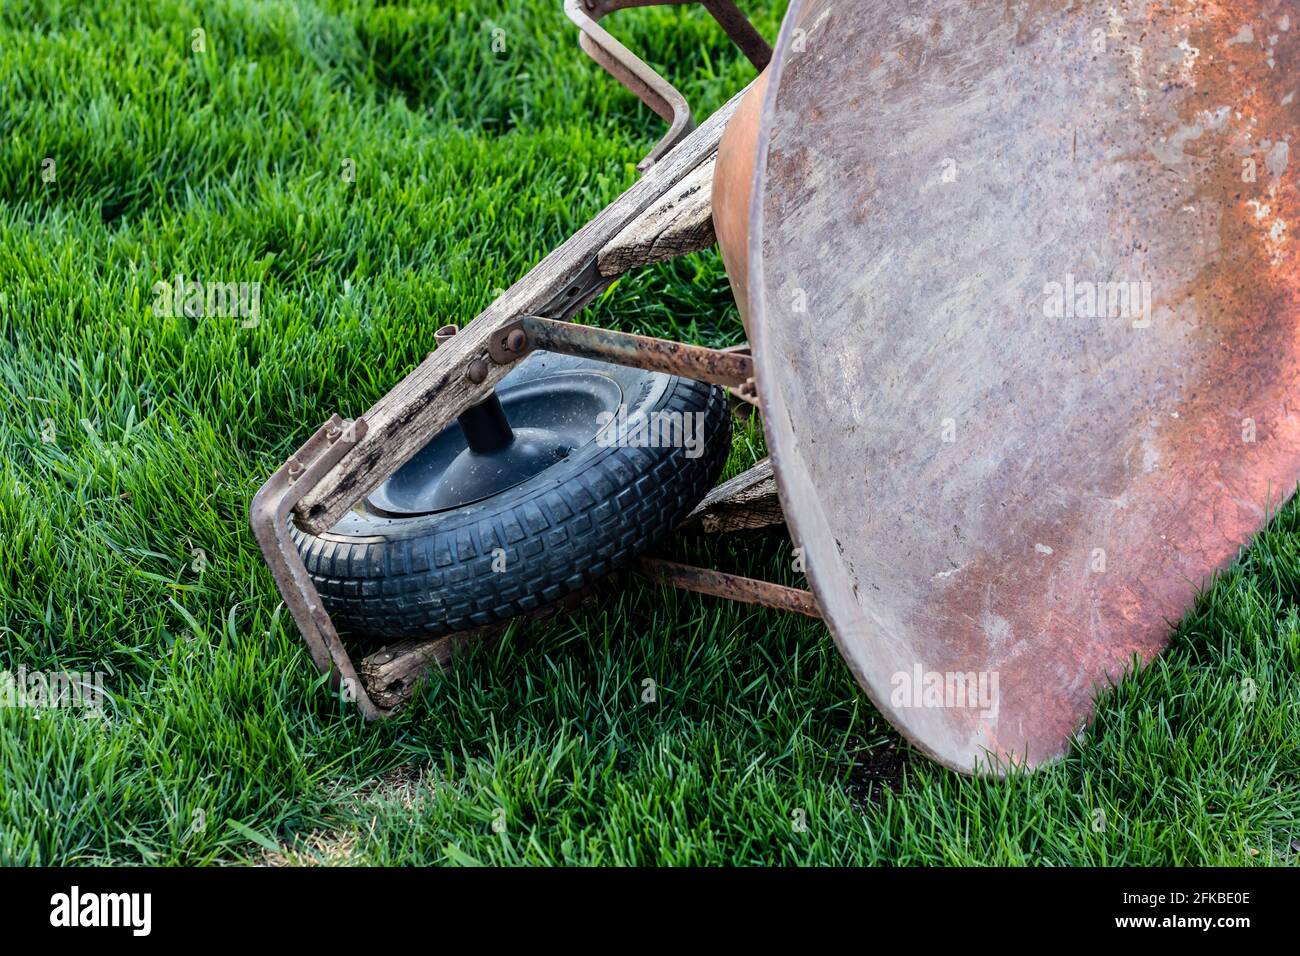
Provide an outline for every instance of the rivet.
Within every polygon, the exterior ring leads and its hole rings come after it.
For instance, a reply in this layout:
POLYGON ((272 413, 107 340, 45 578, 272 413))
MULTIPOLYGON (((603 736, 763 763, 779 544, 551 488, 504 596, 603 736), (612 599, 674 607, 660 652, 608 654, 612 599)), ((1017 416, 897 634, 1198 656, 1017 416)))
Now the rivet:
POLYGON ((486 380, 488 370, 486 363, 479 359, 475 359, 468 366, 468 379, 475 384, 479 384, 486 380))
POLYGON ((521 352, 527 346, 527 334, 521 329, 515 329, 509 333, 506 343, 508 349, 513 352, 521 352))

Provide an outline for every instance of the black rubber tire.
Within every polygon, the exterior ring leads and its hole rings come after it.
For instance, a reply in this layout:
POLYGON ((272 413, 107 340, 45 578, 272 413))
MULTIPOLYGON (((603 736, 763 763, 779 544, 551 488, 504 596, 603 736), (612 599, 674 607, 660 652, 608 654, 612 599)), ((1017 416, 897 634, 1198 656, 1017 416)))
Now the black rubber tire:
MULTIPOLYGON (((683 447, 601 447, 594 440, 527 481, 480 502, 429 515, 394 518, 375 513, 365 502, 352 511, 331 531, 316 537, 291 526, 292 537, 335 625, 353 634, 386 638, 431 637, 498 623, 554 603, 626 565, 664 539, 715 484, 730 447, 730 412, 723 389, 680 377, 632 370, 617 374, 638 376, 637 405, 628 400, 629 414, 635 409, 703 414, 702 454, 690 459, 683 447), (494 549, 504 549, 505 569, 493 571, 494 549)), ((574 360, 554 356, 559 368, 574 360)))

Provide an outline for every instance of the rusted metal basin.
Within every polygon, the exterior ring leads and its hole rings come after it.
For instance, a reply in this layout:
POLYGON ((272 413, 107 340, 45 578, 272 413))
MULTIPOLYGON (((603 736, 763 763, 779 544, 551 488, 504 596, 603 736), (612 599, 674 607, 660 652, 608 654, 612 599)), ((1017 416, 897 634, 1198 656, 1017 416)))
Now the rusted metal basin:
POLYGON ((1040 764, 1061 754, 1090 717, 1096 690, 1161 649, 1207 576, 1231 561, 1300 478, 1300 272, 1295 248, 1300 227, 1300 0, 1091 4, 992 0, 794 0, 784 24, 762 111, 749 230, 748 312, 765 427, 786 514, 827 622, 858 680, 878 707, 923 751, 959 770, 1040 764))

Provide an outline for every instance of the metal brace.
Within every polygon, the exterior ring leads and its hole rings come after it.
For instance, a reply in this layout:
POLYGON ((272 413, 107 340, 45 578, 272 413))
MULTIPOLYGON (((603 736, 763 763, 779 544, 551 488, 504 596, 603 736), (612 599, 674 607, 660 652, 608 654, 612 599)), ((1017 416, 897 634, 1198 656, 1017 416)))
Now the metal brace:
POLYGON ((330 684, 346 699, 353 699, 367 721, 383 714, 370 698, 339 637, 288 531, 292 510, 305 493, 355 446, 368 430, 364 417, 348 422, 335 415, 313 434, 265 483, 254 496, 250 509, 250 523, 278 588, 307 645, 311 657, 321 673, 330 675, 330 684))
POLYGON ((500 330, 489 342, 489 357, 499 365, 517 361, 536 349, 594 359, 647 370, 682 376, 713 384, 753 391, 753 363, 749 353, 731 349, 721 350, 535 316, 526 316, 500 330))
MULTIPOLYGON (((566 0, 565 13, 580 29, 579 43, 584 52, 670 125, 668 132, 636 167, 643 174, 690 132, 694 124, 689 104, 681 93, 597 23, 603 17, 620 9, 665 5, 680 5, 694 0, 566 0)), ((772 49, 731 0, 701 0, 704 6, 760 73, 769 64, 772 49)))

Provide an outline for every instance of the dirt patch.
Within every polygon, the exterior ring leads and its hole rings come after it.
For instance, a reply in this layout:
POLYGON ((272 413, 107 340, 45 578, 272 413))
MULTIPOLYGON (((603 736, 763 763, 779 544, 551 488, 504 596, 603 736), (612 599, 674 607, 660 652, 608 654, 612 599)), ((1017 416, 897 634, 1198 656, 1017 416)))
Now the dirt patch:
POLYGON ((292 845, 284 844, 279 851, 264 850, 260 860, 261 865, 273 867, 303 867, 348 865, 355 862, 355 850, 360 837, 356 831, 314 831, 296 839, 292 845))
POLYGON ((885 792, 894 792, 903 779, 908 760, 901 748, 898 739, 891 737, 872 746, 860 738, 853 738, 850 744, 851 766, 850 774, 846 789, 854 805, 858 807, 879 804, 885 792))
POLYGON ((353 865, 363 862, 359 856, 364 820, 369 820, 368 826, 373 831, 376 824, 374 809, 399 807, 405 812, 418 812, 424 800, 432 796, 435 785, 426 765, 412 763, 400 765, 358 786, 348 787, 338 783, 334 795, 343 810, 342 816, 354 818, 336 827, 311 831, 283 844, 276 851, 266 850, 261 854, 260 865, 276 867, 299 866, 303 867, 353 865))

